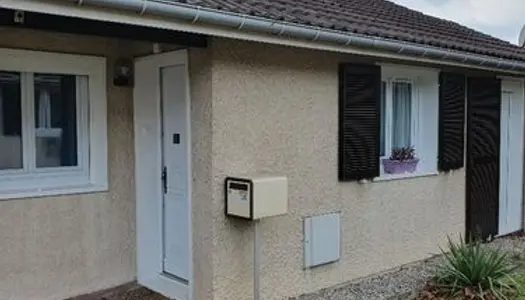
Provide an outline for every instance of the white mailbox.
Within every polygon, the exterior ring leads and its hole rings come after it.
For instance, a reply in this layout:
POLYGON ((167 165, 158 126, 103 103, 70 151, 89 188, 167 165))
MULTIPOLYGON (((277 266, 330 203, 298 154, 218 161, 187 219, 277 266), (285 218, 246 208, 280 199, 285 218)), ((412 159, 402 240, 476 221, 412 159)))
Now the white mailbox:
POLYGON ((226 177, 225 184, 226 201, 225 206, 226 215, 252 220, 257 220, 262 218, 286 214, 288 206, 287 192, 288 192, 287 177, 267 176, 257 176, 251 177, 226 177))

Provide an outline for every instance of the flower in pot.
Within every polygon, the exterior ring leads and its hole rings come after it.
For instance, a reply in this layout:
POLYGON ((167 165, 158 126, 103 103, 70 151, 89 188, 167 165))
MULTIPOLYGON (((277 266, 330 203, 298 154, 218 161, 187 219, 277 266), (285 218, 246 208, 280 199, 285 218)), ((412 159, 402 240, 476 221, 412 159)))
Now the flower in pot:
POLYGON ((415 151, 414 147, 410 146, 411 147, 394 147, 389 158, 382 159, 382 162, 385 173, 392 174, 396 174, 411 173, 415 172, 419 159, 415 157, 415 151))

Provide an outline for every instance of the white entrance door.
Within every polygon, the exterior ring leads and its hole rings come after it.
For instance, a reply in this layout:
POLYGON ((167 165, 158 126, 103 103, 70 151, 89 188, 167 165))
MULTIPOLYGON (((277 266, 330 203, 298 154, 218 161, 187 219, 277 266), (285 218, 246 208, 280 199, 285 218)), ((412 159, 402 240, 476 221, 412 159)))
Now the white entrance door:
POLYGON ((137 218, 137 266, 139 283, 176 300, 189 299, 191 279, 190 201, 191 197, 190 180, 190 116, 187 57, 186 50, 181 50, 136 59, 135 66, 134 113, 135 137, 137 218))
POLYGON ((163 253, 164 271, 184 281, 188 281, 189 263, 189 182, 188 177, 189 165, 188 140, 189 135, 188 116, 188 104, 186 100, 186 65, 176 65, 174 66, 165 66, 160 69, 162 112, 163 126, 161 135, 163 143, 163 238, 163 253))
POLYGON ((522 230, 523 184, 524 186, 523 176, 524 160, 523 162, 524 148, 524 113, 525 109, 524 102, 524 88, 521 82, 502 81, 501 138, 500 186, 499 217, 499 234, 503 235, 522 230))

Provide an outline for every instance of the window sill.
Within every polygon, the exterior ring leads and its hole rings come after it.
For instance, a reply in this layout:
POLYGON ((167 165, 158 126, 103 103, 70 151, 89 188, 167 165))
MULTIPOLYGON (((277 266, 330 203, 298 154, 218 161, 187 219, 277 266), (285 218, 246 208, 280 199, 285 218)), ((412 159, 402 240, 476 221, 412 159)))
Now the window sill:
POLYGON ((6 200, 26 198, 36 198, 54 196, 60 196, 76 194, 81 194, 103 192, 108 191, 107 185, 86 184, 82 185, 67 186, 43 188, 25 189, 20 189, 0 190, 0 200, 6 200))
POLYGON ((395 174, 385 174, 380 176, 373 179, 372 182, 382 182, 395 180, 412 179, 412 178, 427 177, 435 176, 439 175, 439 172, 435 171, 436 172, 416 173, 395 174))

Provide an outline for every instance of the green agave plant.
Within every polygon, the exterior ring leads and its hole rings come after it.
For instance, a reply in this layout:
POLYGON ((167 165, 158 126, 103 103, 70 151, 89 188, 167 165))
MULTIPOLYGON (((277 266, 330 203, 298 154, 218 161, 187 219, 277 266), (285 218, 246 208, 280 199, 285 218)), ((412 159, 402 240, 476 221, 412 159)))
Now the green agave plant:
POLYGON ((525 300, 525 292, 524 294, 525 288, 525 275, 521 274, 523 275, 519 275, 516 280, 519 286, 518 294, 514 300, 525 300))
POLYGON ((472 299, 489 300, 493 299, 504 300, 510 300, 509 296, 517 294, 518 286, 515 273, 516 268, 513 264, 507 252, 500 249, 494 250, 483 247, 478 243, 474 243, 468 244, 463 241, 455 243, 449 237, 447 250, 441 249, 444 259, 442 263, 437 265, 434 271, 434 277, 437 287, 444 292, 453 295, 463 294, 468 299, 472 299))

